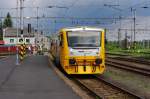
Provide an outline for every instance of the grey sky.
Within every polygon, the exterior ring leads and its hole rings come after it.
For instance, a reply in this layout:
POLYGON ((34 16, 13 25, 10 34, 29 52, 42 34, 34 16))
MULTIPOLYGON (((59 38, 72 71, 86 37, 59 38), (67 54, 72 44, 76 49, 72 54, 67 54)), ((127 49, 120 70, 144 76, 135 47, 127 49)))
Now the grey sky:
MULTIPOLYGON (((137 4, 138 6, 138 4, 142 6, 148 5, 149 7, 150 1, 150 0, 25 0, 25 6, 42 6, 55 5, 66 6, 71 8, 69 9, 73 9, 75 7, 80 7, 78 8, 87 7, 89 10, 92 7, 96 7, 103 8, 103 6, 104 4, 115 5, 119 4, 120 5, 119 8, 123 9, 132 6, 136 7, 135 5, 137 4), (73 7, 70 7, 71 6, 73 5, 73 7)), ((1 1, 0 6, 1 7, 11 8, 12 7, 16 7, 16 4, 17 0, 0 0, 1 1)))
MULTIPOLYGON (((27 7, 41 7, 39 10, 39 15, 40 17, 45 16, 52 16, 65 17, 63 16, 69 17, 67 16, 74 17, 83 17, 102 18, 118 17, 120 16, 120 12, 123 17, 132 17, 131 8, 132 7, 137 10, 136 12, 137 17, 140 16, 150 16, 149 10, 150 8, 146 9, 141 8, 144 6, 146 6, 150 7, 150 0, 24 0, 24 6, 27 7), (42 7, 46 7, 51 5, 56 6, 64 6, 70 8, 68 9, 56 9, 58 8, 46 9, 42 8, 42 7), (104 4, 111 5, 120 5, 111 7, 107 6, 104 6, 104 4), (121 9, 122 11, 117 10, 117 9, 121 9)), ((60 27, 65 26, 70 26, 71 22, 69 25, 68 23, 62 24, 62 20, 63 21, 65 20, 50 19, 46 19, 48 20, 40 20, 40 24, 38 25, 42 25, 39 27, 44 27, 49 26, 49 29, 60 28, 60 27), (59 21, 59 23, 55 23, 59 21)), ((0 0, 1 1, 0 6, 0 8, 11 8, 16 7, 17 0, 0 0)), ((24 12, 24 16, 29 17, 27 16, 34 17, 32 16, 36 17, 37 13, 37 11, 36 9, 26 8, 24 12)), ((13 16, 17 15, 15 11, 7 10, 0 10, 1 12, 0 16, 6 16, 6 12, 10 11, 12 16, 13 16)), ((112 27, 110 20, 100 20, 101 23, 109 21, 109 25, 104 25, 104 27, 112 27)), ((31 21, 35 23, 34 26, 36 26, 36 20, 30 20, 28 18, 27 22, 31 22, 31 21)), ((67 22, 68 22, 68 20, 64 21, 67 22)), ((76 20, 74 21, 77 21, 76 23, 79 21, 76 20)), ((92 22, 92 24, 90 23, 92 26, 93 24, 92 22)), ((54 31, 58 29, 56 29, 55 30, 51 30, 54 31)), ((115 21, 118 22, 120 21, 115 21)), ((113 21, 114 23, 114 20, 113 21)))
MULTIPOLYGON (((102 16, 103 17, 107 17, 115 14, 120 12, 114 8, 121 9, 125 10, 121 12, 123 12, 123 15, 125 11, 127 14, 128 15, 130 11, 131 10, 127 8, 133 7, 140 10, 138 10, 138 14, 141 15, 147 15, 147 13, 146 11, 142 11, 142 9, 138 9, 143 6, 150 6, 150 0, 25 0, 24 3, 25 6, 30 7, 37 7, 37 6, 41 7, 45 7, 51 5, 65 6, 69 8, 67 11, 64 11, 64 9, 51 9, 48 11, 53 11, 49 13, 56 15, 54 14, 59 13, 56 11, 59 11, 61 16, 67 13, 68 16, 83 16, 83 17, 87 16, 98 17, 102 16), (115 8, 103 6, 105 5, 103 4, 114 5, 120 5, 118 6, 112 6, 115 8)), ((2 8, 9 8, 16 7, 16 4, 17 0, 0 0, 1 1, 0 6, 2 8)), ((33 14, 33 8, 31 11, 31 8, 29 12, 28 10, 26 14, 31 13, 29 14, 33 14)))

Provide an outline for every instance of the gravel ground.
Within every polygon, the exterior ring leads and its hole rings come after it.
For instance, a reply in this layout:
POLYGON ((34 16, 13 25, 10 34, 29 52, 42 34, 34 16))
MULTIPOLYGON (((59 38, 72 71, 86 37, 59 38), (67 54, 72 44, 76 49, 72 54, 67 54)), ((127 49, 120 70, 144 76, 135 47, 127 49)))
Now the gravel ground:
POLYGON ((104 74, 104 76, 115 81, 120 83, 126 86, 131 89, 135 90, 140 93, 143 94, 150 96, 150 79, 149 77, 136 74, 126 71, 118 69, 112 67, 106 66, 107 68, 104 74))

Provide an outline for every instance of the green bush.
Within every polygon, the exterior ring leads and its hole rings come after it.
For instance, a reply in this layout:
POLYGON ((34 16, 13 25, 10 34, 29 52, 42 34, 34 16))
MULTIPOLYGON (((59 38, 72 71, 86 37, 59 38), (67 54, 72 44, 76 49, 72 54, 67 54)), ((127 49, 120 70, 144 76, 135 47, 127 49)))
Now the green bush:
POLYGON ((108 42, 106 45, 106 50, 110 51, 113 50, 120 50, 122 49, 118 46, 117 42, 108 42))

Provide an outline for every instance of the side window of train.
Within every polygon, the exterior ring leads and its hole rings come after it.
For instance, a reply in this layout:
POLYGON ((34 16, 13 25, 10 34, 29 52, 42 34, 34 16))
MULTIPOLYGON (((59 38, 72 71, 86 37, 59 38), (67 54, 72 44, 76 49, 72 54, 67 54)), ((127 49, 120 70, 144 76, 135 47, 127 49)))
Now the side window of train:
POLYGON ((60 37, 60 44, 58 45, 63 46, 63 34, 61 34, 60 37))

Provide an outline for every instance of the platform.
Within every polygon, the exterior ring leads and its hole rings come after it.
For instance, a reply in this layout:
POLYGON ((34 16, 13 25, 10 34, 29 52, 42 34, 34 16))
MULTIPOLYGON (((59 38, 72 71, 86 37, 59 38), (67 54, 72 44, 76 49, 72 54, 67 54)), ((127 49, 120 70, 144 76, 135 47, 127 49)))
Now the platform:
POLYGON ((15 56, 13 56, 3 59, 0 60, 0 99, 80 99, 80 97, 74 93, 70 87, 65 84, 65 82, 60 79, 49 65, 47 56, 32 56, 28 57, 18 66, 15 65, 15 56))

